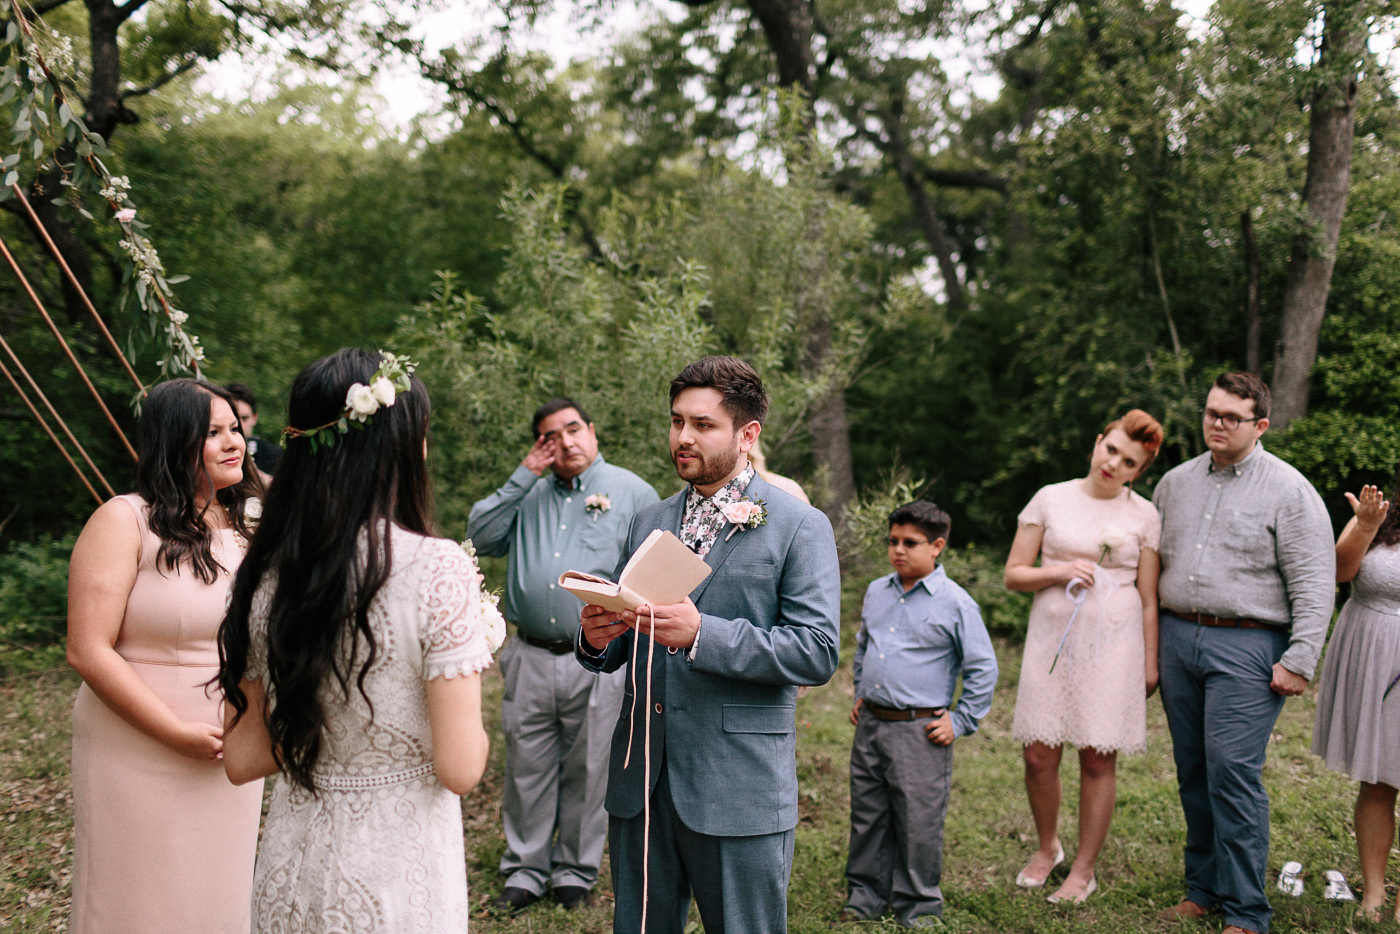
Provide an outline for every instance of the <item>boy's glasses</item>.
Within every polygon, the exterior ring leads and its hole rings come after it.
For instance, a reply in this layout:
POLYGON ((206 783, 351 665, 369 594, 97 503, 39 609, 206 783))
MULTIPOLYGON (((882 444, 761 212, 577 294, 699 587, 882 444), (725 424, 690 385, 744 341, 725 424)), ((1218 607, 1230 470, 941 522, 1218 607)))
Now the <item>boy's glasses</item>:
POLYGON ((921 540, 893 537, 888 538, 889 547, 894 548, 902 545, 907 549, 911 550, 923 544, 929 544, 929 540, 921 540))
POLYGON ((1218 413, 1210 409, 1202 409, 1201 414, 1205 424, 1217 423, 1227 431, 1233 431, 1239 428, 1242 423, 1254 422, 1259 421, 1262 417, 1242 418, 1234 415, 1218 413))

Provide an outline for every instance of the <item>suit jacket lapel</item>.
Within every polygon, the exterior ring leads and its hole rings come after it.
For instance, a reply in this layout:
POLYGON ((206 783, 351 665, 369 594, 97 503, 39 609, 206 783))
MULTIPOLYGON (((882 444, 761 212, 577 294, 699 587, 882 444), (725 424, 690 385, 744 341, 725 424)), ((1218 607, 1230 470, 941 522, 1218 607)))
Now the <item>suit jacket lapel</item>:
MULTIPOLYGON (((691 594, 691 600, 698 604, 699 599, 715 577, 715 573, 744 536, 756 534, 759 529, 735 529, 731 523, 725 522, 715 543, 705 557, 705 561, 712 569, 712 573, 703 580, 691 594)), ((767 497, 769 486, 756 472, 742 498, 756 501, 767 497)))

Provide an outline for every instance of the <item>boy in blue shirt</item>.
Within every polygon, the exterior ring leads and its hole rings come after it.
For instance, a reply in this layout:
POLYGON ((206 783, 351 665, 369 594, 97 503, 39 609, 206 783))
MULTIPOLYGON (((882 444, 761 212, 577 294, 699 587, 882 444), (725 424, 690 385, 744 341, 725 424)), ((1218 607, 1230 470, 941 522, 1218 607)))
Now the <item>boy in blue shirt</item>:
POLYGON ((950 517, 931 502, 921 501, 899 507, 889 517, 889 558, 895 572, 871 582, 865 596, 854 664, 855 703, 850 716, 856 730, 851 756, 851 834, 847 869, 848 897, 840 922, 874 919, 889 909, 901 925, 912 927, 931 925, 942 915, 941 871, 943 830, 951 785, 952 745, 956 737, 972 734, 989 710, 998 672, 994 650, 976 603, 964 589, 949 579, 936 560, 947 545, 950 517), (963 678, 963 693, 956 709, 950 710, 959 672, 963 678))

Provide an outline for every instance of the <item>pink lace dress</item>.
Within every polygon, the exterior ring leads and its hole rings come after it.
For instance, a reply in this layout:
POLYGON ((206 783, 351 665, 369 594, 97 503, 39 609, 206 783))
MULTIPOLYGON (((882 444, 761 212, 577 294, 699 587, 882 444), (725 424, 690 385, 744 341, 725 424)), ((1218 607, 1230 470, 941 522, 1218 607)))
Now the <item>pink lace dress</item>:
POLYGON ((1073 597, 1059 583, 1035 593, 1031 609, 1014 715, 1013 734, 1021 743, 1067 744, 1101 751, 1141 752, 1145 747, 1146 731, 1142 605, 1136 582, 1140 551, 1159 549, 1160 517, 1152 503, 1128 490, 1112 500, 1096 499, 1085 492, 1080 479, 1043 487, 1020 514, 1019 523, 1042 527, 1041 565, 1048 566, 1084 559, 1100 562, 1094 588, 1076 588, 1073 597), (1114 546, 1105 554, 1105 543, 1114 546))

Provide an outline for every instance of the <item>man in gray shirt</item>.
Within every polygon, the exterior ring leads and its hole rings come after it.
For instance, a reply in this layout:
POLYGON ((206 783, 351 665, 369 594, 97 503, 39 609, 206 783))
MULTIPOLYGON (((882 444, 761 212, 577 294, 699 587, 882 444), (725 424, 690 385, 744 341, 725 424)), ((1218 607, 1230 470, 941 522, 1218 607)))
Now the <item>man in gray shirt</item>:
POLYGON ((509 555, 505 615, 518 629, 498 659, 505 684, 501 714, 506 754, 502 811, 506 848, 499 867, 506 880, 504 891, 491 906, 514 915, 542 897, 547 885, 567 909, 588 903, 598 872, 608 828, 603 803, 612 728, 622 704, 623 672, 600 675, 582 669, 573 658, 574 638, 579 626, 581 602, 556 584, 560 573, 571 569, 607 576, 616 568, 634 512, 660 499, 650 485, 628 470, 606 463, 598 449, 595 427, 579 403, 561 397, 542 405, 533 418, 534 445, 504 486, 472 507, 467 532, 481 555, 509 555))
POLYGON ((1216 378, 1202 415, 1208 452, 1173 469, 1159 483, 1153 498, 1163 522, 1159 592, 1161 692, 1173 741, 1180 797, 1187 825, 1185 900, 1160 914, 1162 920, 1189 920, 1218 909, 1225 914, 1225 934, 1268 931, 1272 911, 1264 891, 1269 843, 1269 800, 1260 778, 1269 738, 1286 696, 1301 695, 1313 673, 1331 617, 1336 584, 1331 523, 1318 493, 1296 469, 1265 451, 1259 440, 1268 427, 1270 391, 1255 375, 1231 372, 1216 378))

